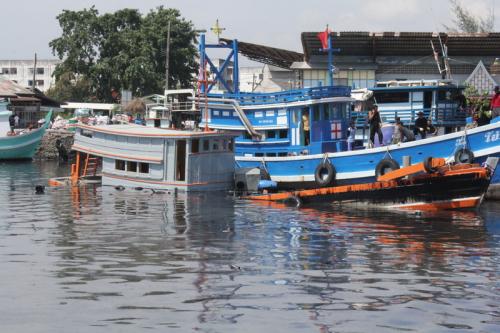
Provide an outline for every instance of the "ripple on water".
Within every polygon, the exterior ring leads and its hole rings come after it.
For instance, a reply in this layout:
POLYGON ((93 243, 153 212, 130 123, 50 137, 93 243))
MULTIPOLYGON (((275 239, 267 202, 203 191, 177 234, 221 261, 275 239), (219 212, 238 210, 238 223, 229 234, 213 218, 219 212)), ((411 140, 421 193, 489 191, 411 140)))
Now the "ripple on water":
POLYGON ((112 188, 47 188, 44 195, 34 195, 33 185, 45 183, 48 177, 67 173, 67 167, 49 163, 0 164, 0 257, 2 284, 0 291, 0 319, 4 331, 26 331, 28 321, 32 331, 45 332, 74 330, 85 331, 102 327, 108 331, 137 331, 149 328, 165 328, 177 332, 192 330, 222 332, 272 330, 277 332, 314 331, 326 332, 451 331, 499 331, 498 286, 500 230, 497 222, 500 211, 498 205, 488 204, 479 212, 427 214, 418 215, 339 207, 307 208, 299 210, 251 203, 222 194, 176 196, 169 194, 153 195, 148 191, 117 191, 112 188))

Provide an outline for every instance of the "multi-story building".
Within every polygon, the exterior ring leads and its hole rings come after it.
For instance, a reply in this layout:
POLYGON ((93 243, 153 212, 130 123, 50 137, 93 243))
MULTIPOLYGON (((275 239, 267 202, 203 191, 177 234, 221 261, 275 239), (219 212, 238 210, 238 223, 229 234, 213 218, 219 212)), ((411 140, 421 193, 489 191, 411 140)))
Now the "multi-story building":
POLYGON ((52 75, 56 67, 61 61, 59 60, 37 60, 36 69, 34 67, 34 60, 0 60, 0 75, 4 76, 7 79, 15 82, 24 87, 33 87, 33 78, 35 81, 35 87, 44 92, 46 92, 56 81, 52 75))

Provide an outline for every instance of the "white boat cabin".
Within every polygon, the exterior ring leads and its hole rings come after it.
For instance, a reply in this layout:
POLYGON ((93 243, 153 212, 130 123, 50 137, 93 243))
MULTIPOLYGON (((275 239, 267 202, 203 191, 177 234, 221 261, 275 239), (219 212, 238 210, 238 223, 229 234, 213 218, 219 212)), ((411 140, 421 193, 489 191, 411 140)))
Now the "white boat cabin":
POLYGON ((163 189, 175 189, 190 191, 223 190, 232 188, 234 181, 234 135, 215 132, 185 131, 165 129, 129 124, 127 125, 106 125, 96 126, 78 125, 74 142, 73 149, 79 153, 75 167, 79 176, 86 176, 97 171, 96 164, 100 161, 94 161, 97 156, 102 163, 102 185, 163 189), (89 164, 94 170, 89 170, 89 164))

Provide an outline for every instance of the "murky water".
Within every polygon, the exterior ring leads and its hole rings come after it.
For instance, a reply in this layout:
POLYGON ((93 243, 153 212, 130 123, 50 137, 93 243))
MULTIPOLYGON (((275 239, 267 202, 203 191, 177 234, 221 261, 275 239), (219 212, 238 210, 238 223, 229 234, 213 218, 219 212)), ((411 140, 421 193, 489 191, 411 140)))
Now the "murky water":
POLYGON ((68 166, 60 167, 53 163, 1 163, 0 171, 0 332, 136 332, 152 330, 170 332, 442 332, 500 332, 500 204, 488 203, 478 212, 419 215, 349 209, 296 209, 254 204, 223 195, 178 196, 99 187, 74 190, 63 188, 47 188, 44 195, 35 195, 35 184, 45 184, 49 177, 66 173, 68 166))

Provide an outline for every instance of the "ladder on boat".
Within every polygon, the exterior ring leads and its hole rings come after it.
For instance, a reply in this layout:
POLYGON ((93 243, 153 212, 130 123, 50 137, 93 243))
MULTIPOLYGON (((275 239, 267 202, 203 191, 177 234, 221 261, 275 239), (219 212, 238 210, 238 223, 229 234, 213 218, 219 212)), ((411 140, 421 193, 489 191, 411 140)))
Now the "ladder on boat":
POLYGON ((95 157, 91 157, 91 155, 87 153, 87 156, 85 160, 85 163, 82 175, 83 177, 90 175, 95 176, 97 172, 97 169, 99 165, 99 159, 95 157))

